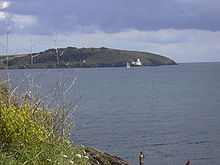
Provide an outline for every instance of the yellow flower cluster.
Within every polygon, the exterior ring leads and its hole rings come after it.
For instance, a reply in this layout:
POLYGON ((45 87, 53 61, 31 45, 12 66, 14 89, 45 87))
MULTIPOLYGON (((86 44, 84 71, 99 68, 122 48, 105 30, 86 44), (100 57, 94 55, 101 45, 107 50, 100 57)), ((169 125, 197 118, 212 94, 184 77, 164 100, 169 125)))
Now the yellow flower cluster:
POLYGON ((43 109, 38 108, 34 108, 33 106, 25 104, 26 105, 19 106, 11 105, 7 106, 3 101, 0 101, 0 139, 3 140, 3 143, 20 142, 26 144, 39 144, 39 143, 47 141, 49 137, 49 133, 46 127, 46 119, 48 115, 48 113, 43 109))

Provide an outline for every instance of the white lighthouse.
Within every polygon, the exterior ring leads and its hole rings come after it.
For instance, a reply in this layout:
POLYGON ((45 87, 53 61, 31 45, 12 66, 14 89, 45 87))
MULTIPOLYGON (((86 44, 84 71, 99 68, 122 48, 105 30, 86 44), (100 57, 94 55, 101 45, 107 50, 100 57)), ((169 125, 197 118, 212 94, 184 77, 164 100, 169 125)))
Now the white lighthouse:
POLYGON ((132 62, 133 65, 140 66, 142 65, 140 59, 138 59, 134 62, 132 62))

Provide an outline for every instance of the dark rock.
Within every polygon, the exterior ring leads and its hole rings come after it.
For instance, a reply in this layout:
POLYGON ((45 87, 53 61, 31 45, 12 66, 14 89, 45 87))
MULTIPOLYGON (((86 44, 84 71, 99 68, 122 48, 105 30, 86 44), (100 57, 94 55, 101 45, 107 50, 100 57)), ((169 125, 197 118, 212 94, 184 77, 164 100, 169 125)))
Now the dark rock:
POLYGON ((122 159, 116 156, 111 155, 97 150, 91 147, 86 147, 85 150, 86 153, 88 154, 90 162, 91 165, 132 165, 122 159))

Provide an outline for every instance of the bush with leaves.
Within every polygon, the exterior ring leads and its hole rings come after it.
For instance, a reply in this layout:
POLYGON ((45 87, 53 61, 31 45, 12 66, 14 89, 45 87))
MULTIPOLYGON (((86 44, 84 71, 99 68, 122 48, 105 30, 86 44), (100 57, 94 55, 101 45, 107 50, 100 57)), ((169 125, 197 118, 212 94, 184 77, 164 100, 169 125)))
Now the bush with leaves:
POLYGON ((61 135, 60 127, 64 122, 60 119, 60 115, 59 110, 48 110, 42 106, 40 108, 39 103, 34 104, 29 104, 20 99, 12 94, 9 86, 5 83, 0 83, 0 164, 9 164, 13 165, 26 164, 34 165, 43 164, 67 164, 90 165, 89 160, 85 157, 79 158, 75 155, 81 154, 79 155, 84 155, 84 149, 79 146, 72 146, 70 141, 66 137, 66 139, 61 135))
POLYGON ((30 105, 26 104, 22 106, 18 106, 12 105, 7 106, 3 101, 0 101, 0 139, 1 143, 15 143, 19 142, 25 144, 34 144, 36 145, 42 142, 46 142, 50 135, 49 129, 47 127, 48 123, 49 115, 47 112, 42 109, 39 108, 35 109, 30 105))

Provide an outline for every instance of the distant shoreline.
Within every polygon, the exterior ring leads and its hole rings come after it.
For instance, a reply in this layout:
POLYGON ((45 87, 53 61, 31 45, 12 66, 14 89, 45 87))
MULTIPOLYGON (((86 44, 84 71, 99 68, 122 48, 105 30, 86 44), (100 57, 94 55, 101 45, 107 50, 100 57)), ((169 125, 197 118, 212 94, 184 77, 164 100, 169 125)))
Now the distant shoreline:
POLYGON ((126 67, 127 63, 132 65, 136 65, 135 61, 140 60, 137 64, 138 67, 145 66, 150 66, 173 65, 178 65, 175 61, 164 56, 147 52, 131 51, 125 50, 111 49, 103 47, 99 48, 84 48, 66 47, 68 48, 49 49, 42 52, 29 54, 10 55, 6 56, 0 56, 0 69, 6 69, 6 65, 8 69, 37 69, 60 68, 86 68, 109 67, 126 67))

